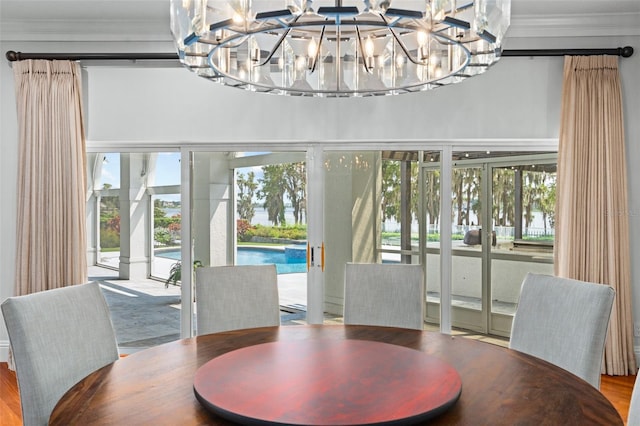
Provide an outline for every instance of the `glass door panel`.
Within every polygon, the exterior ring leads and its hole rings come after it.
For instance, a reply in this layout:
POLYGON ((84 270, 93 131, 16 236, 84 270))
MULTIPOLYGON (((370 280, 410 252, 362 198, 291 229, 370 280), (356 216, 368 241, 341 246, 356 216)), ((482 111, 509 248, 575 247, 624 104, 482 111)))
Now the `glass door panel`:
POLYGON ((101 195, 98 199, 97 203, 99 211, 99 237, 98 242, 99 251, 97 259, 97 264, 103 266, 116 269, 119 267, 120 237, 120 205, 119 196, 115 195, 101 195))
POLYGON ((492 334, 507 336, 510 334, 512 318, 516 311, 521 283, 528 272, 553 275, 553 255, 556 163, 555 156, 535 155, 528 159, 514 157, 511 161, 495 164, 492 168, 492 220, 497 241, 490 253, 491 283, 490 287, 491 301, 490 325, 492 334))
POLYGON ((180 166, 178 153, 146 152, 114 152, 109 153, 89 153, 87 165, 92 195, 87 204, 87 213, 89 234, 98 236, 89 240, 89 252, 98 254, 89 265, 89 279, 99 281, 110 308, 120 350, 124 353, 141 349, 174 340, 180 337, 180 288, 164 286, 171 265, 180 258, 165 259, 165 272, 152 279, 157 251, 179 243, 179 217, 168 218, 160 230, 160 216, 166 216, 163 209, 171 207, 180 208, 180 166), (162 200, 160 195, 153 201, 154 194, 170 194, 177 204, 170 205, 162 200), (163 158, 173 158, 172 162, 162 162, 163 158), (168 221, 178 222, 176 229, 168 221), (170 179, 174 186, 167 186, 170 179))
MULTIPOLYGON (((452 248, 451 269, 451 325, 457 328, 504 336, 509 336, 522 281, 528 272, 553 274, 553 256, 556 154, 544 152, 525 152, 453 151, 451 165, 451 189, 452 248)), ((434 189, 439 175, 438 166, 430 166, 429 153, 425 153, 423 184, 425 226, 428 230, 426 247, 427 285, 427 319, 435 322, 439 321, 440 285, 438 274, 440 262, 435 257, 440 255, 439 249, 431 245, 431 228, 434 222, 428 215, 437 203, 434 189)))
POLYGON ((175 279, 177 278, 175 273, 176 263, 181 261, 181 204, 180 193, 175 194, 152 194, 151 199, 153 209, 152 222, 153 244, 151 270, 151 276, 163 280, 169 280, 169 284, 176 284, 175 279))
POLYGON ((306 170, 305 152, 244 152, 240 153, 216 152, 195 152, 193 156, 191 217, 194 261, 203 266, 275 264, 277 270, 282 324, 287 325, 306 320, 307 290, 306 170))
MULTIPOLYGON (((306 208, 307 198, 306 179, 307 173, 304 153, 297 153, 294 157, 284 153, 273 154, 268 164, 235 169, 237 242, 236 255, 236 264, 240 265, 274 263, 278 274, 279 293, 283 325, 304 320, 307 309, 307 215, 306 208)), ((245 160, 253 156, 249 153, 245 153, 245 160)))
POLYGON ((95 160, 93 173, 89 174, 94 180, 93 184, 96 197, 96 204, 98 212, 98 231, 96 264, 115 269, 119 269, 120 235, 120 153, 98 153, 95 160))
POLYGON ((326 248, 325 261, 325 310, 330 316, 341 317, 343 313, 344 289, 344 270, 347 262, 366 263, 420 263, 419 224, 418 220, 420 207, 418 153, 414 151, 324 151, 325 182, 324 189, 324 239, 326 248))
POLYGON ((148 159, 149 167, 147 178, 147 191, 151 198, 151 224, 153 240, 151 252, 152 261, 150 275, 154 277, 175 285, 178 278, 176 274, 178 266, 181 265, 181 209, 182 205, 181 196, 181 186, 180 176, 181 164, 179 152, 163 152, 150 155, 148 159))

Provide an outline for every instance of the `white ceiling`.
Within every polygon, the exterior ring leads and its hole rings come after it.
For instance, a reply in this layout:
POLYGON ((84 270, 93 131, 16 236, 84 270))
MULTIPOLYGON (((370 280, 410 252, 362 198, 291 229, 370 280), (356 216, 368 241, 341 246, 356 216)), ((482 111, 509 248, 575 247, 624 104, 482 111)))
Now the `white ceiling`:
MULTIPOLYGON (((169 25, 169 0, 0 0, 0 37, 4 40, 58 40, 62 41, 83 39, 116 41, 121 40, 153 41, 170 40, 169 25)), ((512 23, 509 37, 549 36, 640 35, 640 0, 512 0, 512 23)))

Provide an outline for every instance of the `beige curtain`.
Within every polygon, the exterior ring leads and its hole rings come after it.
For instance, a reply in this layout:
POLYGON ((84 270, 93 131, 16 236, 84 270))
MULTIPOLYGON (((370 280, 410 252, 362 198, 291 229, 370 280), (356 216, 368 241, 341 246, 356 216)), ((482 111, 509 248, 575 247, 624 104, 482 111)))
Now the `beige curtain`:
POLYGON ((626 166, 621 87, 618 69, 618 58, 613 56, 565 57, 558 162, 556 221, 555 268, 558 276, 611 285, 617 291, 605 348, 603 371, 611 375, 624 375, 637 373, 633 345, 633 326, 631 306, 631 289, 626 166))
POLYGON ((16 254, 16 296, 79 283, 87 282, 85 197, 86 183, 86 166, 85 142, 81 101, 81 81, 79 65, 75 62, 63 61, 27 60, 13 63, 17 103, 19 138, 17 247, 16 254))

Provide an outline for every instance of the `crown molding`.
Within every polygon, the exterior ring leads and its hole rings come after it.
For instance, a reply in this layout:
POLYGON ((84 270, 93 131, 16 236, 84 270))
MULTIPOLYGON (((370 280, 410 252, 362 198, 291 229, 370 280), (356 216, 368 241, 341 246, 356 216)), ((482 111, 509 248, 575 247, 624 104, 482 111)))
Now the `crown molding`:
MULTIPOLYGON (((32 41, 63 42, 69 41, 114 42, 130 41, 134 42, 159 41, 172 41, 168 20, 130 19, 125 20, 99 19, 82 20, 76 19, 7 19, 3 17, 0 27, 0 41, 32 41)), ((640 36, 640 11, 629 13, 552 15, 521 15, 512 16, 508 37, 563 37, 640 36)))
POLYGON ((512 17, 507 37, 582 37, 605 36, 640 36, 640 11, 635 13, 587 14, 563 15, 548 16, 534 15, 512 17))

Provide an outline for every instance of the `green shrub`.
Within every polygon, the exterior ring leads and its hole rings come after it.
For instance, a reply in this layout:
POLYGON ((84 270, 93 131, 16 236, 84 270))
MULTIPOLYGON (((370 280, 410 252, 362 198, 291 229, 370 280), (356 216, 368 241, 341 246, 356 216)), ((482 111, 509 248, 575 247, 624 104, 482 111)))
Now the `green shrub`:
POLYGON ((276 238, 296 240, 306 240, 306 225, 300 225, 276 227, 270 226, 257 225, 246 230, 242 241, 249 241, 253 236, 267 238, 276 238))
POLYGON ((120 237, 119 232, 111 229, 100 229, 100 244, 101 248, 120 248, 120 237))
POLYGON ((250 222, 244 219, 237 219, 237 237, 238 241, 244 242, 248 242, 251 238, 251 234, 250 232, 253 228, 250 223, 250 222))
POLYGON ((171 234, 167 228, 156 228, 154 231, 154 239, 155 241, 164 245, 168 245, 172 240, 172 238, 171 234))

